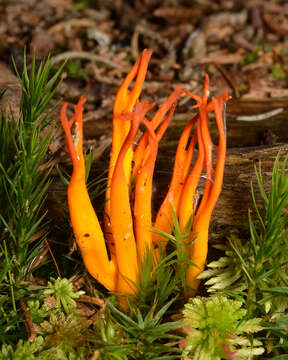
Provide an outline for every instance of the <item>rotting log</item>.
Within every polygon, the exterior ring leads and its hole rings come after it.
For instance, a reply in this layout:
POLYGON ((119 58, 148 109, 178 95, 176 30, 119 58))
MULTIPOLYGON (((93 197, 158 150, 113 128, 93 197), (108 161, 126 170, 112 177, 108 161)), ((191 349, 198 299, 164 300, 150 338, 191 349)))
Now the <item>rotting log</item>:
POLYGON ((272 170, 275 158, 280 150, 282 157, 288 152, 288 144, 278 144, 274 146, 263 146, 247 148, 234 148, 228 150, 223 187, 222 193, 213 214, 211 225, 211 240, 230 236, 232 232, 244 232, 248 231, 248 209, 253 210, 253 206, 251 194, 251 186, 252 184, 257 204, 261 205, 260 198, 260 194, 255 173, 255 168, 259 168, 260 161, 265 189, 269 191, 271 183, 272 170))
MULTIPOLYGON (((277 115, 267 119, 259 121, 238 121, 235 116, 232 116, 227 113, 227 144, 228 148, 241 147, 248 147, 253 146, 253 147, 265 145, 272 145, 276 143, 284 143, 288 141, 288 110, 286 110, 277 115)), ((164 141, 170 146, 169 141, 176 143, 186 123, 192 118, 194 113, 176 114, 173 121, 169 127, 164 141)), ((210 129, 212 138, 216 138, 217 130, 215 126, 210 129)))
MULTIPOLYGON (((249 209, 254 210, 251 194, 251 185, 253 184, 256 200, 260 204, 260 194, 256 179, 255 170, 261 161, 262 172, 264 184, 267 191, 270 189, 273 164, 279 150, 284 158, 288 151, 288 116, 287 109, 281 113, 268 119, 261 121, 242 122, 227 114, 227 155, 222 192, 213 213, 210 225, 210 241, 215 242, 222 241, 233 233, 238 233, 249 236, 248 213, 249 209)), ((156 191, 162 196, 167 190, 169 180, 173 167, 173 157, 178 137, 183 128, 184 124, 192 117, 192 114, 176 114, 175 118, 169 129, 166 137, 159 150, 158 175, 157 187, 156 191)), ((203 190, 205 179, 202 178, 198 189, 200 197, 203 190)), ((214 128, 210 128, 213 139, 217 133, 214 128)))
MULTIPOLYGON (((248 236, 248 209, 253 209, 251 194, 251 185, 253 183, 256 199, 259 203, 260 196, 255 174, 255 167, 261 163, 263 178, 266 189, 270 189, 273 163, 278 152, 281 151, 283 157, 288 151, 288 115, 286 111, 276 116, 263 121, 245 122, 236 121, 233 117, 227 117, 227 139, 228 145, 224 179, 222 192, 213 213, 210 226, 210 242, 221 242, 233 233, 239 232, 248 236)), ((153 205, 156 211, 167 191, 172 174, 174 157, 177 143, 180 133, 192 114, 177 114, 172 122, 163 140, 160 144, 154 180, 153 205)), ((102 173, 107 167, 109 163, 109 151, 106 151, 102 157, 94 162, 92 172, 96 174, 102 173)), ((65 198, 65 189, 61 183, 56 177, 50 191, 56 190, 58 197, 65 198)), ((200 197, 206 180, 202 178, 198 189, 200 197)), ((97 127, 97 122, 92 121, 89 125, 97 127)), ((88 129, 86 128, 87 138, 91 138, 88 129)), ((110 131, 106 129, 108 140, 110 131)), ((211 131, 213 136, 214 131, 212 127, 211 131)))
POLYGON ((240 100, 234 99, 228 102, 227 107, 227 113, 235 115, 246 115, 257 114, 266 112, 270 111, 274 109, 281 108, 288 109, 288 103, 287 98, 272 98, 270 99, 244 99, 240 100))
MULTIPOLYGON (((229 148, 227 154, 222 192, 213 213, 210 226, 210 237, 211 241, 218 241, 229 236, 234 232, 247 233, 248 229, 248 209, 253 209, 251 194, 251 186, 253 183, 256 200, 259 201, 260 195, 255 174, 255 166, 258 168, 260 161, 262 170, 264 184, 266 189, 269 190, 271 183, 271 178, 273 165, 275 158, 279 151, 284 155, 288 153, 288 144, 279 144, 272 146, 265 146, 238 148, 229 148)), ((162 159, 160 155, 160 164, 158 164, 158 175, 156 179, 154 200, 157 202, 158 194, 161 198, 167 190, 170 176, 169 166, 166 159, 162 159)), ((201 178, 198 190, 198 197, 201 196, 204 186, 205 179, 201 178)))

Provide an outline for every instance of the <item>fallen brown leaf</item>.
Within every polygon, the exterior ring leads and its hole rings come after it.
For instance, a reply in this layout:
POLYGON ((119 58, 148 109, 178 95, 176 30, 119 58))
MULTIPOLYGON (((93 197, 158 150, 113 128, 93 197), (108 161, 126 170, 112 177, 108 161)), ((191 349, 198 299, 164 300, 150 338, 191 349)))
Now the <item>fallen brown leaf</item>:
POLYGON ((0 111, 5 115, 9 115, 11 110, 16 120, 19 116, 19 110, 21 95, 21 88, 17 78, 7 66, 0 62, 0 89, 4 89, 6 90, 4 94, 0 100, 0 111))

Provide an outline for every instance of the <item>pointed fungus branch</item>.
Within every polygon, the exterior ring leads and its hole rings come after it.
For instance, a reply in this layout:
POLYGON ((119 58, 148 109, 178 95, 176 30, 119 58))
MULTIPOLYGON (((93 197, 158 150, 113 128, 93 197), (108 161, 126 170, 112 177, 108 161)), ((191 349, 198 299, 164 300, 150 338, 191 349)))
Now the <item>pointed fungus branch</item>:
POLYGON ((95 213, 88 194, 85 179, 85 165, 82 146, 83 140, 83 119, 82 117, 83 105, 87 99, 81 97, 75 108, 74 115, 69 121, 66 115, 67 102, 62 106, 61 113, 61 121, 66 137, 66 143, 73 166, 73 171, 68 188, 68 203, 71 222, 76 240, 80 250, 86 267, 89 273, 98 281, 111 291, 115 291, 116 287, 116 265, 114 261, 108 259, 104 237, 98 219, 95 213), (74 124, 74 133, 72 137, 71 129, 74 124))
POLYGON ((152 245, 152 236, 151 232, 152 226, 152 210, 151 206, 153 173, 158 150, 158 143, 157 138, 150 123, 145 118, 144 122, 149 132, 148 147, 149 145, 149 155, 145 157, 135 177, 135 190, 134 213, 134 219, 136 236, 138 252, 142 259, 142 264, 147 251, 151 251, 152 245))
MULTIPOLYGON (((189 288, 186 293, 186 296, 192 296, 196 292, 190 289, 196 290, 199 285, 198 275, 204 270, 208 249, 208 235, 209 225, 212 213, 222 189, 226 151, 226 135, 224 127, 223 110, 223 100, 225 101, 229 99, 227 93, 224 93, 223 98, 212 98, 211 107, 215 114, 216 122, 219 134, 219 138, 217 160, 216 168, 214 178, 211 177, 212 171, 212 162, 209 163, 213 146, 211 146, 210 139, 206 140, 204 127, 204 134, 202 128, 202 139, 203 143, 206 148, 205 154, 206 172, 206 180, 204 192, 201 202, 193 221, 192 232, 196 238, 189 249, 189 259, 197 266, 189 266, 186 276, 186 282, 189 288)), ((207 105, 207 111, 209 110, 207 105)))
MULTIPOLYGON (((189 147, 186 151, 190 135, 199 116, 195 116, 185 127, 179 141, 177 148, 172 178, 169 187, 167 194, 158 211, 154 225, 156 229, 163 231, 167 233, 171 233, 173 220, 172 213, 172 208, 177 209, 178 207, 180 197, 191 163, 196 141, 196 134, 192 135, 189 147)), ((162 236, 158 232, 153 232, 153 242, 154 246, 159 246, 161 242, 162 249, 165 249, 168 239, 162 236)))
MULTIPOLYGON (((111 214, 111 182, 119 153, 131 126, 131 122, 124 119, 122 115, 130 112, 135 105, 141 93, 144 81, 146 76, 148 65, 152 52, 145 49, 140 57, 130 71, 123 82, 118 91, 114 102, 113 117, 112 149, 110 156, 110 162, 108 174, 108 180, 106 192, 105 213, 105 232, 110 252, 113 258, 115 254, 113 245, 115 242, 111 230, 111 222, 110 218, 111 214), (130 92, 128 88, 135 79, 134 86, 130 92)), ((124 161, 124 171, 127 183, 129 184, 133 152, 131 144, 126 153, 124 161)))
MULTIPOLYGON (((170 234, 173 230, 173 218, 172 207, 176 211, 182 232, 189 225, 189 239, 185 241, 188 247, 189 265, 186 274, 187 296, 193 295, 199 284, 197 277, 204 268, 208 249, 208 232, 211 215, 221 191, 223 178, 226 148, 226 137, 223 116, 223 102, 229 99, 227 92, 209 102, 209 77, 205 75, 205 85, 202 97, 192 94, 178 86, 156 112, 150 121, 146 118, 148 113, 155 105, 139 99, 142 89, 152 51, 144 50, 142 54, 126 77, 117 93, 114 105, 112 145, 106 195, 104 228, 105 239, 88 194, 85 182, 85 166, 83 154, 83 106, 86 99, 81 97, 70 120, 66 116, 66 102, 61 109, 61 121, 66 137, 66 144, 73 166, 73 171, 68 189, 68 202, 72 227, 87 270, 92 276, 109 290, 121 294, 135 294, 137 290, 139 265, 143 263, 147 251, 154 253, 154 259, 158 259, 160 244, 164 251, 168 240, 160 234, 153 231, 153 227, 170 234), (197 113, 185 127, 179 141, 176 153, 172 179, 167 193, 153 223, 152 214, 152 190, 153 176, 159 143, 171 121, 180 95, 187 95, 196 101, 195 109, 197 113), (209 112, 214 112, 219 135, 216 166, 214 171, 212 153, 215 148, 211 139, 208 123, 209 112), (202 200, 196 212, 194 199, 197 186, 204 169, 206 181, 202 200), (140 124, 145 126, 146 130, 135 146, 140 124), (193 163, 193 155, 196 145, 198 150, 196 159, 193 163), (105 238, 107 242, 110 254, 107 251, 105 238), (128 89, 134 80, 132 90, 128 89)), ((127 307, 127 302, 119 300, 123 307, 127 307)))

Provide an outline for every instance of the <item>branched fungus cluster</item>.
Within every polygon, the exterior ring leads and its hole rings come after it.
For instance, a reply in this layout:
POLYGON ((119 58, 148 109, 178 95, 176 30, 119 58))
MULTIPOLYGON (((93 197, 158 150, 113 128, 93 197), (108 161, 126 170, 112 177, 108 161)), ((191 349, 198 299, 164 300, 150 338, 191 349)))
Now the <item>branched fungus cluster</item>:
POLYGON ((227 91, 217 98, 213 97, 209 101, 209 80, 206 74, 204 93, 202 97, 196 96, 178 86, 156 112, 150 121, 146 116, 155 104, 150 104, 145 100, 139 100, 151 55, 150 51, 144 50, 118 90, 114 105, 112 146, 106 193, 104 231, 102 230, 90 200, 85 183, 85 163, 83 153, 83 105, 86 99, 82 96, 75 108, 73 117, 69 120, 66 115, 67 102, 61 108, 61 121, 66 137, 66 143, 73 166, 73 171, 68 189, 68 202, 72 227, 87 270, 92 276, 109 290, 121 294, 135 294, 137 290, 139 264, 143 262, 147 253, 152 253, 156 264, 159 257, 159 247, 164 251, 168 239, 161 232, 171 233, 173 229, 173 208, 178 216, 181 232, 189 225, 189 237, 182 241, 187 242, 189 263, 186 274, 187 295, 191 295, 197 288, 199 284, 197 277, 204 269, 208 247, 208 231, 211 215, 222 188, 226 148, 226 139, 224 119, 224 102, 228 100, 227 91), (173 173, 168 192, 153 222, 151 204, 153 175, 158 149, 158 145, 170 122, 176 107, 178 96, 190 96, 196 103, 197 113, 185 127, 179 140, 175 158, 173 173), (219 138, 217 147, 212 142, 208 125, 208 114, 214 112, 219 138), (205 188, 200 204, 196 208, 194 200, 196 189, 203 172, 205 177, 205 188), (213 170, 212 151, 217 150, 216 166, 213 170), (142 123, 146 128, 139 140, 139 127, 142 123), (193 158, 197 146, 197 158, 193 158), (128 88, 134 80, 132 90, 128 88))

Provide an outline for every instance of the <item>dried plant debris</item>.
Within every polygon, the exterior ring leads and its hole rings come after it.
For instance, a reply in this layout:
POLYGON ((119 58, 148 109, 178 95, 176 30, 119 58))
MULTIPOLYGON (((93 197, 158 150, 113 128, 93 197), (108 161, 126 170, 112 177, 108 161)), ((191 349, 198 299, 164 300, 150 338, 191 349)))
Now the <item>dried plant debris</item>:
MULTIPOLYGON (((54 64, 67 60, 66 76, 83 80, 70 87, 65 93, 65 97, 75 102, 76 95, 70 96, 77 87, 89 94, 98 83, 106 83, 117 86, 127 70, 145 47, 153 49, 154 67, 149 70, 153 73, 154 97, 164 88, 172 89, 172 83, 183 82, 188 90, 194 91, 200 86, 204 71, 210 72, 212 87, 215 83, 219 92, 228 87, 231 94, 240 99, 252 99, 287 98, 288 46, 286 35, 288 27, 288 4, 284 1, 263 1, 250 2, 226 1, 216 2, 211 0, 190 2, 177 0, 173 1, 104 1, 73 0, 15 1, 11 0, 1 4, 0 21, 1 58, 8 63, 12 54, 16 59, 25 45, 31 54, 34 50, 39 58, 51 53, 54 64)), ((103 98, 95 103, 95 108, 103 103, 103 98)))

